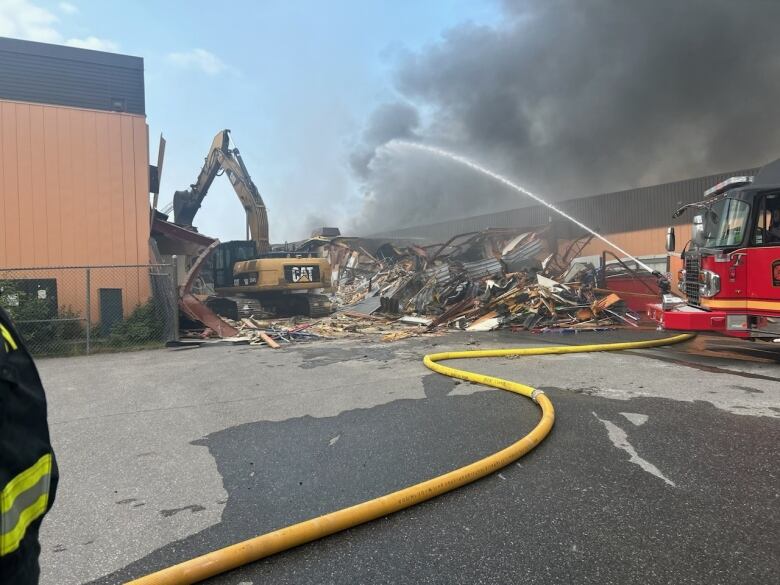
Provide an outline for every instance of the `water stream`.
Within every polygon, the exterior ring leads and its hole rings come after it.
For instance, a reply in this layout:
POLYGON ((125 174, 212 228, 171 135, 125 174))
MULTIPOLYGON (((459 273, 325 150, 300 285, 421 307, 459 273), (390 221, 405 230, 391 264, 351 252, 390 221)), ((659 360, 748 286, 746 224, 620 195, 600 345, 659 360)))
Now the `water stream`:
POLYGON ((389 149, 398 148, 413 149, 426 152, 449 159, 473 169, 485 175, 538 202, 586 231, 632 260, 645 270, 652 274, 656 271, 623 249, 589 227, 547 201, 501 175, 484 167, 465 157, 436 147, 400 140, 393 140, 385 146, 389 149))

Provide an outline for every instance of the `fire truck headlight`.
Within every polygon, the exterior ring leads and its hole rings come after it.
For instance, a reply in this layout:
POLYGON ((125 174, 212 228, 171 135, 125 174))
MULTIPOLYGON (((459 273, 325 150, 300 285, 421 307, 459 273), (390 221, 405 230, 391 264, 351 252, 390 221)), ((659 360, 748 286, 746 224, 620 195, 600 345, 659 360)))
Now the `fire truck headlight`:
POLYGON ((700 279, 701 283, 699 287, 700 296, 705 297, 712 297, 720 292, 720 279, 719 275, 708 270, 702 270, 700 274, 700 279))

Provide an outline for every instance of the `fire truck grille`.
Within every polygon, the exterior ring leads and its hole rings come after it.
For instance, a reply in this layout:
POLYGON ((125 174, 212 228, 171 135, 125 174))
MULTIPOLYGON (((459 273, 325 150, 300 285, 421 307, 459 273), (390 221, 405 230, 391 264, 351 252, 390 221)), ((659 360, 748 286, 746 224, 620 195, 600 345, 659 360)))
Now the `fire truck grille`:
POLYGON ((685 279, 684 292, 690 305, 700 306, 699 288, 700 266, 700 259, 696 257, 687 256, 685 262, 685 268, 686 272, 685 279))

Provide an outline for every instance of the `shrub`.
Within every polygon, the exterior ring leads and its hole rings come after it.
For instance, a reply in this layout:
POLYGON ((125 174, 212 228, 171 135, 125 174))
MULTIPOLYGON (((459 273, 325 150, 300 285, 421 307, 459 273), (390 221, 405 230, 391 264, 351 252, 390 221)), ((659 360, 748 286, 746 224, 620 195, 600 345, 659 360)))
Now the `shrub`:
POLYGON ((136 307, 127 318, 113 327, 110 334, 111 343, 119 345, 138 343, 146 343, 152 341, 164 341, 165 329, 165 321, 152 300, 136 307))
POLYGON ((56 311, 53 311, 51 301, 47 299, 41 299, 36 296, 24 292, 14 282, 0 281, 0 303, 14 321, 29 346, 34 350, 39 347, 46 347, 59 337, 58 323, 49 319, 56 318, 56 311))

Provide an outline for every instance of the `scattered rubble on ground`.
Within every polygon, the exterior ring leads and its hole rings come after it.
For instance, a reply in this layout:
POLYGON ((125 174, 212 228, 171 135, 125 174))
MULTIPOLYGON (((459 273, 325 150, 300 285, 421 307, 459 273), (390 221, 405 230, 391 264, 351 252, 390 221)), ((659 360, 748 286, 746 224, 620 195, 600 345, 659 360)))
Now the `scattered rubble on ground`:
POLYGON ((275 349, 291 343, 325 339, 336 339, 357 336, 376 335, 383 341, 393 341, 427 333, 427 329, 418 325, 411 327, 397 318, 393 318, 346 312, 335 313, 327 317, 312 320, 304 317, 266 319, 244 318, 239 322, 227 319, 225 320, 237 330, 236 336, 220 338, 217 333, 208 328, 200 331, 182 334, 182 338, 198 342, 214 339, 221 343, 259 345, 265 345, 275 349))
MULTIPOLYGON (((306 243, 329 259, 333 270, 334 298, 339 310, 328 317, 313 319, 304 317, 278 318, 247 316, 238 321, 224 319, 237 333, 223 341, 277 347, 296 342, 357 336, 374 335, 385 341, 394 341, 412 336, 456 329, 470 331, 490 331, 502 328, 537 332, 599 330, 638 326, 639 315, 629 309, 617 293, 597 288, 594 269, 587 266, 570 267, 571 263, 590 239, 582 239, 559 246, 544 227, 534 231, 494 229, 457 236, 442 244, 420 246, 342 237, 313 239, 306 243)), ((207 329, 194 335, 201 338, 220 337, 207 329)))

